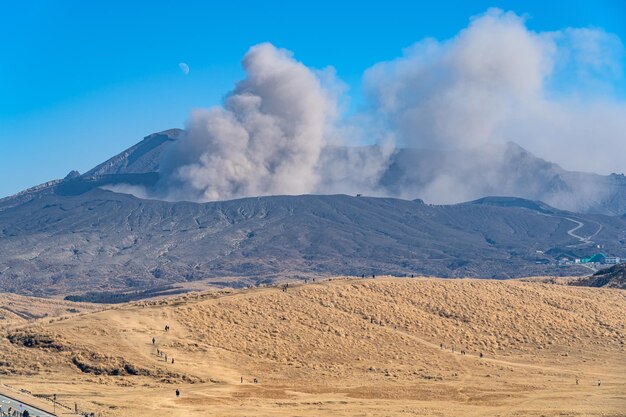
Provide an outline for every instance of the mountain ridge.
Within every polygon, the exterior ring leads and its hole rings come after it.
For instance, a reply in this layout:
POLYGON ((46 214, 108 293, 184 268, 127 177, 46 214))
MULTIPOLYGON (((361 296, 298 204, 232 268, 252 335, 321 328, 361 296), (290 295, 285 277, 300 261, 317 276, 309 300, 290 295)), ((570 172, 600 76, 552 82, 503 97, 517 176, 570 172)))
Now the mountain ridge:
MULTIPOLYGON (((442 199, 441 205, 477 200, 483 197, 497 195, 540 201, 557 208, 580 213, 615 215, 626 215, 626 177, 617 174, 603 175, 565 170, 556 164, 536 157, 515 143, 509 142, 501 145, 493 145, 486 151, 482 148, 451 151, 399 148, 390 156, 385 169, 381 174, 374 191, 364 192, 369 195, 383 197, 387 196, 411 200, 417 198, 430 202, 442 199), (447 192, 445 183, 451 188, 447 192), (475 162, 468 165, 467 160, 475 162)), ((154 189, 163 178, 159 167, 164 154, 170 146, 184 136, 185 131, 181 129, 170 129, 149 135, 139 142, 81 175, 59 180, 53 180, 0 200, 34 193, 52 187, 62 187, 63 193, 78 194, 96 187, 118 187, 123 186, 140 187, 145 190, 140 196, 164 194, 154 189)), ((325 152, 350 155, 354 151, 362 158, 379 156, 380 150, 375 146, 357 148, 328 148, 325 152)), ((323 152, 320 158, 321 170, 328 170, 338 161, 323 152)), ((325 184, 322 188, 334 193, 332 185, 325 184)), ((344 193, 349 190, 340 187, 339 192, 344 193)))
MULTIPOLYGON (((262 196, 204 203, 139 198, 129 194, 111 191, 112 186, 134 184, 149 188, 159 183, 161 154, 185 132, 181 130, 171 130, 147 136, 140 142, 82 175, 72 172, 65 179, 52 181, 0 200, 0 290, 44 296, 132 291, 145 292, 191 281, 203 281, 237 286, 319 275, 426 275, 448 277, 508 278, 535 275, 584 275, 590 271, 583 265, 562 266, 562 259, 584 258, 594 254, 598 245, 614 256, 626 257, 626 216, 568 212, 541 201, 496 193, 458 204, 426 204, 421 198, 353 196, 342 194, 311 194, 295 196, 262 196)), ((420 169, 413 171, 404 166, 414 155, 425 173, 438 161, 452 166, 464 153, 433 158, 418 151, 404 149, 396 154, 387 172, 397 172, 395 185, 419 180, 420 169)), ((522 161, 518 171, 537 179, 559 166, 534 158, 515 144, 497 150, 522 161), (550 171, 531 171, 535 165, 550 171)), ((546 186, 546 192, 563 186, 561 176, 546 186)), ((509 181, 514 185, 524 180, 519 174, 509 181)), ((498 191, 491 183, 484 189, 498 191)), ((394 190, 389 176, 386 183, 394 190)), ((619 176, 605 181, 620 181, 619 176)))
POLYGON ((198 280, 223 281, 225 277, 240 277, 233 285, 259 284, 289 277, 386 274, 403 275, 418 274, 447 277, 475 276, 503 278, 551 274, 584 274, 586 270, 580 266, 564 269, 556 267, 556 259, 561 253, 587 254, 596 242, 624 257, 623 248, 613 240, 625 224, 624 220, 601 216, 586 217, 556 210, 549 216, 526 207, 505 207, 471 203, 443 206, 390 198, 355 197, 343 195, 314 195, 255 197, 213 203, 171 202, 147 200, 95 188, 79 195, 41 194, 16 206, 0 209, 0 289, 31 295, 66 295, 74 292, 136 290, 198 280), (580 245, 568 232, 573 227, 572 216, 585 225, 578 233, 592 234, 599 223, 603 229, 589 244, 580 245))

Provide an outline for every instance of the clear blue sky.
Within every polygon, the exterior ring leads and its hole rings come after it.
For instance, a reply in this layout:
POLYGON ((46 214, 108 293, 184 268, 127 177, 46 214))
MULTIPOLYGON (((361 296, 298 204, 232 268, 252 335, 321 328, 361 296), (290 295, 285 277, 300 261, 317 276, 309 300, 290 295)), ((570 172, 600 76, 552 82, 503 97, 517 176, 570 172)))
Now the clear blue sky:
POLYGON ((73 168, 83 172, 138 141, 147 134, 172 127, 182 127, 190 109, 218 104, 222 97, 242 75, 239 62, 250 45, 265 41, 293 51, 297 59, 312 67, 334 66, 340 79, 348 84, 351 96, 358 101, 362 72, 374 63, 399 57, 402 49, 425 37, 449 38, 467 25, 469 18, 493 6, 529 16, 528 27, 535 30, 554 30, 566 27, 600 27, 619 36, 626 43, 626 2, 621 0, 591 1, 403 1, 262 1, 197 2, 181 1, 7 1, 0 4, 0 196, 5 196, 47 180, 62 177, 73 168), (187 62, 192 71, 185 77, 177 66, 179 62, 187 62))

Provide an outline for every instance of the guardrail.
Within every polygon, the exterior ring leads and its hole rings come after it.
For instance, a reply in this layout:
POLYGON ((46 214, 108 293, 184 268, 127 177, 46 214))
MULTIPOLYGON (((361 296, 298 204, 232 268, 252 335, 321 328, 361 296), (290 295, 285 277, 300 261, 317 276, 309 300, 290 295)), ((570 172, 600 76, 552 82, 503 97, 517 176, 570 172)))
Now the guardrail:
MULTIPOLYGON (((8 388, 15 392, 31 396, 32 397, 49 402, 56 408, 56 406, 68 412, 78 416, 92 417, 96 417, 95 413, 82 410, 78 410, 76 403, 73 407, 55 400, 55 394, 45 394, 33 393, 26 389, 18 389, 6 384, 2 384, 3 386, 8 388)), ((11 395, 0 394, 1 395, 14 401, 25 404, 32 408, 37 409, 50 415, 58 417, 54 412, 50 412, 39 408, 28 403, 10 396, 11 395)), ((0 412, 0 417, 22 417, 22 416, 17 409, 11 414, 6 414, 4 411, 0 412)))
MULTIPOLYGON (((17 403, 26 405, 32 409, 38 410, 48 415, 54 416, 56 417, 56 414, 43 410, 39 407, 38 407, 6 394, 0 394, 1 396, 10 400, 17 403)), ((22 417, 24 413, 16 409, 11 411, 13 412, 8 413, 8 409, 5 413, 5 410, 0 411, 0 417, 22 417)), ((33 417, 32 413, 28 413, 33 417)))

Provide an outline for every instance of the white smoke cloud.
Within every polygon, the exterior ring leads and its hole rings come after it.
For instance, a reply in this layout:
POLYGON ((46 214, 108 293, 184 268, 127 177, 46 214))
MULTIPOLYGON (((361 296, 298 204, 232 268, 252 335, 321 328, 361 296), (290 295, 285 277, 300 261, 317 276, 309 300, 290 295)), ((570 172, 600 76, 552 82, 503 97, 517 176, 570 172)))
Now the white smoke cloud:
MULTIPOLYGON (((319 158, 337 114, 337 104, 334 92, 324 87, 316 73, 294 59, 289 51, 277 48, 270 44, 261 44, 251 48, 242 60, 246 76, 227 97, 223 107, 194 111, 187 123, 185 135, 168 152, 162 165, 169 198, 205 201, 266 194, 292 194, 307 193, 314 190, 319 180, 317 168, 319 158)), ((332 77, 327 70, 324 74, 326 84, 333 84, 327 80, 332 77)))
POLYGON ((472 19, 469 26, 452 39, 442 42, 432 39, 420 41, 406 50, 401 58, 373 66, 365 74, 364 87, 378 115, 382 114, 390 130, 394 131, 403 145, 421 148, 448 149, 471 148, 513 141, 541 156, 559 163, 568 168, 600 172, 622 171, 624 166, 621 156, 626 149, 626 104, 609 98, 610 86, 622 74, 621 61, 623 47, 618 38, 599 29, 569 29, 553 32, 535 32, 528 29, 523 18, 511 12, 492 9, 472 19), (602 143, 604 148, 594 150, 595 158, 589 158, 591 143, 602 143))
POLYGON ((573 191, 557 166, 534 159, 520 148, 507 143, 514 142, 548 160, 558 162, 566 168, 606 173, 623 171, 622 156, 626 150, 626 106, 612 91, 622 74, 623 47, 618 37, 595 28, 571 28, 550 32, 529 31, 523 18, 511 12, 492 9, 471 19, 469 26, 447 41, 425 39, 406 49, 402 57, 375 65, 365 72, 363 86, 368 102, 365 111, 345 119, 340 114, 346 91, 331 68, 318 72, 295 60, 290 52, 265 43, 252 47, 242 60, 246 76, 224 100, 223 106, 193 111, 187 123, 185 135, 168 149, 162 161, 158 196, 172 200, 208 201, 269 194, 341 193, 420 198, 437 203, 452 203, 494 194, 539 199, 567 208, 583 210, 604 196, 593 181, 580 185, 573 191), (399 147, 416 148, 420 151, 402 152, 399 147), (376 146, 344 146, 375 142, 376 146))

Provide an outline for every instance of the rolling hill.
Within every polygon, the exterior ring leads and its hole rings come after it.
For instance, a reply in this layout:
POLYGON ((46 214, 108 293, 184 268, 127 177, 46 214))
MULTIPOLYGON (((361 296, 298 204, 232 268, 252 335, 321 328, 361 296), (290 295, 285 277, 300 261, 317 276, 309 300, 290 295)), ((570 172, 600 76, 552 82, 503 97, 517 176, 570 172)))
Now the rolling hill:
POLYGON ((618 264, 620 265, 615 265, 609 268, 603 269, 588 277, 586 277, 573 281, 573 285, 580 285, 594 287, 613 288, 626 289, 626 264, 618 264))
POLYGON ((190 415, 255 416, 455 416, 624 416, 626 373, 624 366, 626 323, 623 312, 626 307, 625 295, 619 290, 561 286, 536 282, 477 280, 403 279, 384 277, 362 280, 335 278, 328 281, 291 286, 285 292, 277 287, 203 292, 115 306, 101 306, 103 311, 74 313, 3 326, 0 330, 0 393, 8 388, 45 397, 56 393, 59 406, 105 416, 186 416, 190 415))

